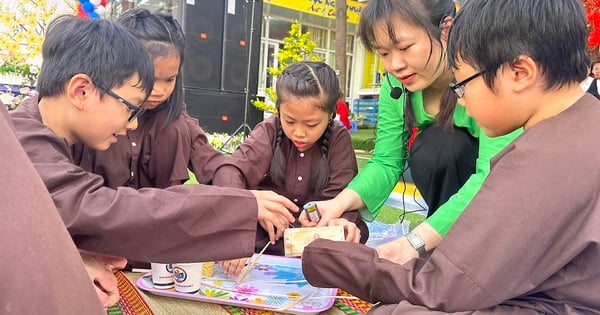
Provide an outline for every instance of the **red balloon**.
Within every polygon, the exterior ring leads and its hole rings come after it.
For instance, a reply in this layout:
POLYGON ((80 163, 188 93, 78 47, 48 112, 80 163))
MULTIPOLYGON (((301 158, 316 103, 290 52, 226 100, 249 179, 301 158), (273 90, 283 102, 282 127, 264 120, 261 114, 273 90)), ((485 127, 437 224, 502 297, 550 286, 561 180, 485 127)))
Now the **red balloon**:
POLYGON ((107 2, 107 0, 101 0, 101 3, 100 4, 104 6, 106 6, 107 2))

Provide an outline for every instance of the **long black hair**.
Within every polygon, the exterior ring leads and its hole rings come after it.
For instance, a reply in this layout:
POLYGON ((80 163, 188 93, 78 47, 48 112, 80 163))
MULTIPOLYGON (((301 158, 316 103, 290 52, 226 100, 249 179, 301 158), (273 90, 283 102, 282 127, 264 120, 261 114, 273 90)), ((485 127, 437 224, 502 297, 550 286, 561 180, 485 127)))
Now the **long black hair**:
MULTIPOLYGON (((318 98, 323 101, 317 106, 328 114, 332 114, 332 118, 323 134, 319 140, 320 146, 321 157, 316 167, 314 168, 309 181, 309 186, 312 194, 316 194, 325 188, 329 180, 329 165, 327 160, 329 147, 329 139, 332 129, 338 100, 340 93, 339 82, 334 70, 329 66, 322 62, 316 62, 302 61, 289 66, 278 76, 276 86, 277 99, 276 106, 278 111, 282 102, 291 97, 296 98, 318 98)), ((281 143, 284 136, 279 122, 277 130, 274 153, 270 168, 270 174, 274 183, 280 186, 284 184, 286 171, 287 161, 281 149, 281 143)))
MULTIPOLYGON (((441 48, 443 47, 441 41, 443 27, 442 26, 446 18, 455 16, 456 12, 454 1, 449 0, 370 0, 362 10, 359 25, 359 33, 361 41, 368 50, 375 51, 378 46, 376 40, 376 31, 381 23, 385 24, 390 40, 397 41, 394 30, 394 21, 405 21, 425 31, 429 38, 431 46, 427 62, 431 61, 434 43, 441 48)), ((436 123, 445 129, 450 130, 453 124, 453 117, 457 99, 456 95, 448 88, 442 96, 439 113, 436 117, 436 123)), ((412 104, 409 97, 404 106, 405 128, 410 131, 415 121, 412 104)), ((438 68, 445 58, 445 51, 442 48, 438 68)))
POLYGON ((185 40, 183 31, 180 25, 171 15, 160 13, 152 13, 146 9, 135 8, 126 11, 118 17, 117 22, 125 27, 131 33, 140 40, 141 40, 153 60, 158 58, 172 55, 174 53, 178 54, 180 61, 179 71, 176 80, 174 89, 171 95, 167 100, 168 113, 163 127, 180 116, 184 105, 184 96, 182 74, 182 66, 184 62, 184 54, 185 40))

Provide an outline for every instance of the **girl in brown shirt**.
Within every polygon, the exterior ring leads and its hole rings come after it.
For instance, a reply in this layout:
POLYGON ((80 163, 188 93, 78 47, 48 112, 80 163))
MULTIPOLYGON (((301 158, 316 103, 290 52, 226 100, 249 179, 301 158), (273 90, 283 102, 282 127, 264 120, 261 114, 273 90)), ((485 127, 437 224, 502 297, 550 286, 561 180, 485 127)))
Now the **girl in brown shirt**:
MULTIPOLYGON (((130 130, 106 151, 98 151, 82 144, 76 144, 73 149, 74 161, 84 169, 100 175, 104 178, 105 185, 115 189, 122 186, 132 187, 137 189, 145 187, 165 188, 183 183, 189 178, 188 171, 193 140, 197 141, 204 133, 196 121, 185 113, 181 67, 183 63, 184 43, 184 34, 178 22, 168 15, 158 13, 154 14, 145 9, 131 9, 122 14, 117 21, 141 41, 153 60, 154 68, 154 86, 150 96, 143 105, 145 113, 138 117, 138 127, 134 130, 130 130)), ((206 141, 204 147, 209 146, 209 150, 195 150, 206 157, 223 157, 206 141)), ((146 263, 132 262, 134 266, 147 267, 146 263)))
MULTIPOLYGON (((339 96, 339 82, 333 69, 323 62, 298 62, 287 67, 278 78, 276 87, 277 93, 277 114, 258 124, 250 136, 217 170, 213 182, 216 185, 240 188, 272 190, 288 198, 300 206, 312 200, 320 200, 332 198, 344 189, 357 172, 357 164, 349 133, 346 129, 335 122, 336 102, 339 96)), ((331 224, 350 224, 347 237, 348 241, 365 242, 368 237, 368 229, 356 211, 344 217, 351 223, 339 219, 331 224), (360 234, 355 228, 354 223, 360 228, 360 234)), ((256 251, 260 250, 268 240, 268 236, 263 228, 257 228, 256 251)), ((226 269, 234 274, 240 271, 245 260, 222 263, 226 269)), ((283 255, 283 242, 279 241, 267 249, 266 253, 278 255, 283 255)), ((301 225, 296 221, 296 227, 301 225)))
POLYGON ((199 161, 198 165, 191 165, 202 183, 207 183, 212 176, 212 165, 218 165, 224 157, 209 144, 203 131, 198 125, 198 121, 186 115, 183 94, 183 85, 181 67, 183 63, 184 43, 184 34, 178 22, 169 15, 158 13, 151 13, 145 9, 133 9, 125 12, 116 21, 125 27, 143 43, 153 60, 155 73, 155 84, 150 96, 143 106, 148 110, 138 118, 138 128, 129 132, 123 136, 107 151, 97 151, 79 145, 74 148, 75 162, 85 169, 100 175, 105 179, 106 186, 113 188, 124 186, 135 188, 149 187, 164 188, 185 182, 188 178, 188 166, 192 161, 199 161), (191 159, 192 148, 195 154, 202 157, 191 159))

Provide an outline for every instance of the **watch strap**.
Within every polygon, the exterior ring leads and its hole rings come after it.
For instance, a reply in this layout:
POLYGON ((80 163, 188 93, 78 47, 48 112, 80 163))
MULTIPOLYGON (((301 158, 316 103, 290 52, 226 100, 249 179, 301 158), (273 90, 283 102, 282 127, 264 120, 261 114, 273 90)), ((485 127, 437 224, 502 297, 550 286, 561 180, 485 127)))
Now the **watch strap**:
POLYGON ((425 247, 425 243, 423 239, 417 234, 412 232, 409 232, 406 236, 407 239, 411 246, 418 252, 419 256, 420 257, 424 257, 426 252, 425 247))

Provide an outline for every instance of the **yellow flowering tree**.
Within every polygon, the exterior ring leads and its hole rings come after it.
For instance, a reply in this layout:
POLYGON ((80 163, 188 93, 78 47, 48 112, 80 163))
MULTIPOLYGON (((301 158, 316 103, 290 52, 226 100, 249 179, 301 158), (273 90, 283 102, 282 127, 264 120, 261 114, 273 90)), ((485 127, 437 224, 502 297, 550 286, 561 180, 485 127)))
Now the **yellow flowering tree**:
MULTIPOLYGON (((317 44, 310 38, 310 33, 308 32, 303 33, 299 22, 296 21, 292 24, 287 36, 283 40, 283 46, 277 53, 278 67, 267 67, 267 74, 277 76, 289 65, 293 63, 305 60, 320 61, 320 57, 312 54, 317 44)), ((276 113, 277 111, 274 105, 258 99, 250 101, 254 106, 261 110, 276 113)), ((274 87, 267 87, 265 91, 267 98, 276 103, 276 92, 274 87)))
MULTIPOLYGON (((52 4, 45 0, 10 0, 0 2, 0 75, 14 82, 1 82, 28 86, 35 84, 41 63, 41 49, 45 28, 48 22, 57 14, 56 5, 52 4)), ((6 85, 0 88, 0 100, 10 109, 15 108, 30 92, 29 88, 21 88, 17 94, 10 86, 6 85)))
POLYGON ((41 47, 43 39, 45 27, 50 20, 56 15, 56 5, 51 4, 44 0, 13 0, 0 2, 0 73, 5 74, 15 74, 23 77, 25 84, 33 84, 39 70, 39 64, 41 60, 41 47))

